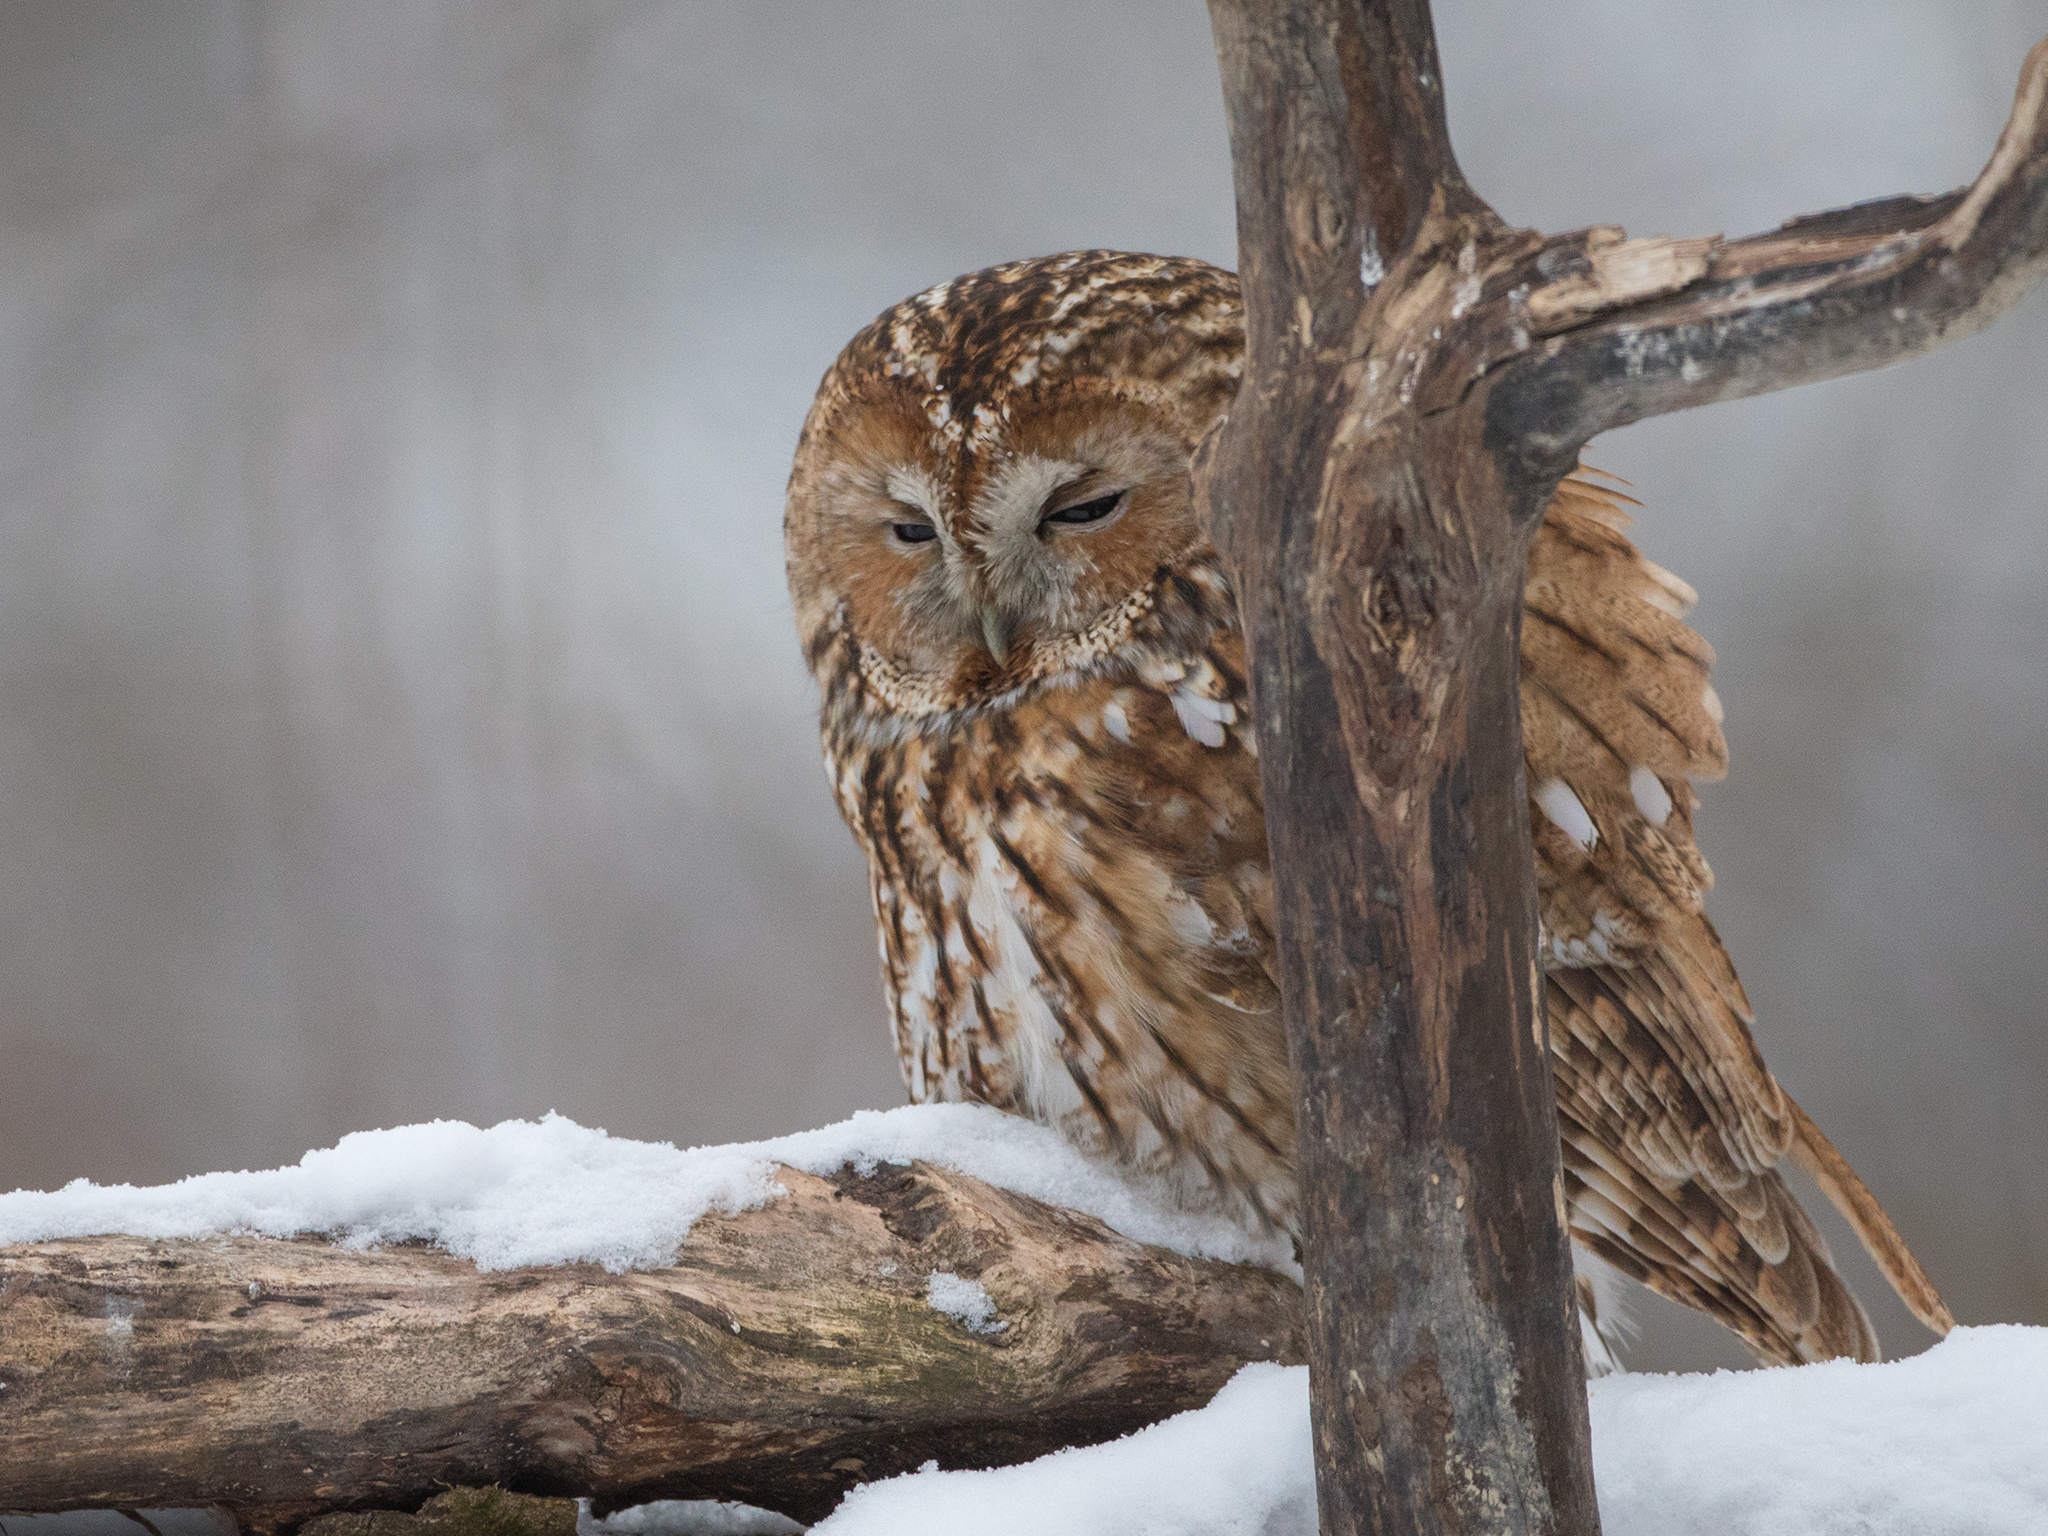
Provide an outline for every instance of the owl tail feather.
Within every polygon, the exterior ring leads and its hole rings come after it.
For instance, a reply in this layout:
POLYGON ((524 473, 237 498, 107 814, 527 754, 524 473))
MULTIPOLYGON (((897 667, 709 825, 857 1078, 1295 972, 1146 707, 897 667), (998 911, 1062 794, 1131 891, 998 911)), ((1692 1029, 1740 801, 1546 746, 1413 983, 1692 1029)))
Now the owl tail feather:
POLYGON ((1879 1202, 1812 1119, 1787 1093, 1784 1098, 1794 1123, 1794 1137, 1788 1153, 1795 1165, 1808 1174, 1850 1225, 1897 1295, 1921 1322, 1938 1336, 1946 1336, 1956 1321, 1879 1202))

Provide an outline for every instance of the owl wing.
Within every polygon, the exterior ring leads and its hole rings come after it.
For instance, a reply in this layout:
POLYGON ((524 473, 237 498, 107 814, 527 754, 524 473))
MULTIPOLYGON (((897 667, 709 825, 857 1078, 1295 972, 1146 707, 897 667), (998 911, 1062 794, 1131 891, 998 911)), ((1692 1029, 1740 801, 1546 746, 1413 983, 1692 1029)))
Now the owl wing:
POLYGON ((1682 620, 1696 596, 1685 584, 1640 557, 1626 537, 1625 498, 1581 476, 1563 481, 1532 547, 1523 632, 1522 706, 1553 1053, 1573 1237, 1626 1274, 1725 1323, 1768 1361, 1877 1357, 1869 1322, 1835 1271, 1827 1246, 1774 1169, 1788 1152, 1814 1175, 1915 1314, 1940 1334, 1953 1322, 1870 1192, 1769 1073, 1750 1033, 1753 1011, 1701 903, 1712 877, 1692 838, 1693 779, 1722 777, 1727 762, 1718 702, 1708 681, 1713 651, 1682 620))

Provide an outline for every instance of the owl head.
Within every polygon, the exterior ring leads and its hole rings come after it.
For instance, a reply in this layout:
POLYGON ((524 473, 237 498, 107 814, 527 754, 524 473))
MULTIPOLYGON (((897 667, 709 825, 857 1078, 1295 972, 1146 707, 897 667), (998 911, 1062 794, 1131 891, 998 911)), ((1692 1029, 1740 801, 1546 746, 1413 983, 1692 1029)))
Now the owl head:
POLYGON ((785 522, 788 574, 800 635, 829 700, 909 725, 944 722, 1077 672, 1112 664, 1154 587, 1207 545, 1190 499, 1186 468, 1194 446, 1236 393, 1243 343, 1237 283, 1231 274, 1193 260, 1092 251, 1022 261, 963 276, 899 303, 857 334, 825 376, 803 429, 791 478, 785 522))

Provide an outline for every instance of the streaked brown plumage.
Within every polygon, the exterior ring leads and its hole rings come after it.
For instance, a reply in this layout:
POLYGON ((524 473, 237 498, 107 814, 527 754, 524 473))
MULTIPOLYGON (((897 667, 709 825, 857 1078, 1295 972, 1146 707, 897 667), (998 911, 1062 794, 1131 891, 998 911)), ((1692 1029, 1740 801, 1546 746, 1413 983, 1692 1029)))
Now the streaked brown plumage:
MULTIPOLYGON (((1189 503, 1186 459, 1235 393, 1243 341, 1235 278, 1199 262, 1083 251, 973 273, 896 305, 852 341, 823 381, 795 458, 786 523, 791 588, 804 649, 823 692, 822 738, 840 808, 867 854, 898 1053, 913 1100, 976 1099, 1041 1120, 1184 1202, 1286 1230, 1295 1224, 1291 1092, 1273 963, 1271 885, 1235 600, 1189 503)), ((1622 497, 1584 474, 1562 484, 1534 544, 1523 643, 1524 731, 1571 1229, 1582 1250, 1727 1324, 1765 1361, 1876 1356, 1875 1337, 1775 1166, 1788 1154, 1815 1173, 1917 1314, 1939 1331, 1950 1319, 1874 1200, 1768 1072, 1749 1033, 1750 1006, 1700 903, 1711 877, 1691 838, 1692 782, 1726 769, 1708 646, 1681 621, 1694 594, 1633 550, 1622 497)))

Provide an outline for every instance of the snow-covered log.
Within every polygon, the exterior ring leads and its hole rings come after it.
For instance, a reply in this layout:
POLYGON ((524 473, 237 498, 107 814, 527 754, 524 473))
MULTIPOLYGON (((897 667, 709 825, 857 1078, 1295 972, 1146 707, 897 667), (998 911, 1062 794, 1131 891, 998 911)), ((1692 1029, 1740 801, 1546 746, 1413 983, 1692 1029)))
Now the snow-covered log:
POLYGON ((450 1483, 595 1497, 602 1508, 664 1498, 733 1498, 815 1521, 853 1485, 921 1466, 984 1467, 1023 1461, 1062 1445, 1102 1441, 1206 1402, 1247 1361, 1304 1359, 1299 1288, 1274 1270, 1143 1245, 1092 1219, 930 1163, 865 1160, 816 1173, 780 1165, 772 1175, 785 1193, 747 1210, 698 1215, 672 1265, 616 1274, 592 1262, 495 1269, 417 1242, 374 1248, 253 1235, 67 1237, 0 1247, 0 1511, 224 1504, 253 1529, 282 1530, 329 1509, 413 1508, 450 1483))

